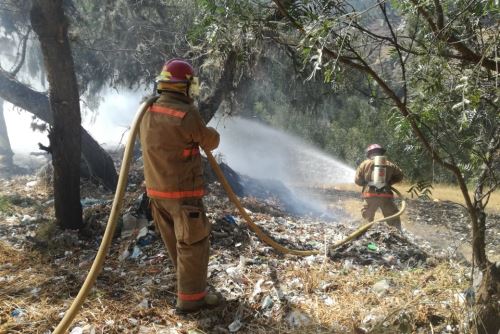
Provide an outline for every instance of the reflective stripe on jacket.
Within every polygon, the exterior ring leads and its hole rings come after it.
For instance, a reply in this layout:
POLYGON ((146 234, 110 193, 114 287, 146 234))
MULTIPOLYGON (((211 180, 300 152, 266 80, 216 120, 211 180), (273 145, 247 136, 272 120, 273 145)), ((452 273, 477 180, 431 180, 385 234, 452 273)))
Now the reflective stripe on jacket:
POLYGON ((140 126, 140 135, 144 164, 144 172, 148 196, 152 198, 176 199, 201 197, 205 194, 203 172, 199 147, 212 150, 219 145, 219 135, 215 129, 206 126, 190 98, 181 94, 167 92, 161 94, 157 101, 153 104, 145 114, 140 126))
POLYGON ((389 192, 363 192, 362 194, 362 198, 378 197, 387 198, 393 198, 394 196, 392 192, 392 191, 389 190, 389 192))

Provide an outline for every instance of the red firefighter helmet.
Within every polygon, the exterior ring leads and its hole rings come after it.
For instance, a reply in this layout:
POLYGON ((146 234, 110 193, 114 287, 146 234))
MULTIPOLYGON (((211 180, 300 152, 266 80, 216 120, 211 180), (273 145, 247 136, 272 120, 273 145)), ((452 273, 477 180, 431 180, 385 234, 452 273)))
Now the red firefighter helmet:
POLYGON ((159 76, 156 78, 156 82, 183 83, 189 83, 194 76, 194 70, 192 66, 186 61, 182 59, 173 59, 166 61, 159 76))
POLYGON ((367 147, 366 152, 366 156, 368 157, 372 155, 374 153, 378 151, 381 155, 385 154, 386 151, 381 145, 377 144, 371 144, 367 147))

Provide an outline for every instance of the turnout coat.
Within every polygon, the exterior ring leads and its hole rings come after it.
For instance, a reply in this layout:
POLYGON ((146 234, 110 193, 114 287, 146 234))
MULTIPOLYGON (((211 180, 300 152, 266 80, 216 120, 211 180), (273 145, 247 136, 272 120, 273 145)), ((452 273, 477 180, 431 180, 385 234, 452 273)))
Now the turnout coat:
POLYGON ((145 179, 148 197, 156 199, 170 199, 201 198, 205 193, 202 164, 199 147, 210 150, 215 149, 219 143, 219 135, 215 129, 206 126, 191 98, 179 93, 164 92, 145 114, 140 126, 140 137, 143 154, 145 179))

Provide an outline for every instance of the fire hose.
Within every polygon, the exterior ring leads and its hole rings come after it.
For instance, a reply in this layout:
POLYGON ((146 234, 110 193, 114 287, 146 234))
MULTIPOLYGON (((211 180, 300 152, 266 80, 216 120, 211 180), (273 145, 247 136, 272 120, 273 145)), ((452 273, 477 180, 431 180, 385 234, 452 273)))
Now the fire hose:
MULTIPOLYGON (((105 258, 109 250, 123 202, 127 179, 135 141, 142 118, 149 107, 158 97, 152 97, 142 103, 139 108, 131 127, 127 142, 125 147, 123 160, 120 169, 118 182, 112 205, 111 211, 103 237, 100 246, 90 270, 78 294, 75 298, 56 328, 54 329, 53 334, 63 334, 69 327, 79 311, 98 276, 103 266, 105 258)), ((259 238, 262 241, 281 253, 302 256, 315 255, 321 253, 317 250, 300 250, 288 248, 280 244, 267 235, 261 228, 256 225, 241 204, 238 198, 234 193, 232 189, 211 152, 207 150, 206 153, 209 163, 219 179, 229 198, 235 205, 249 227, 259 238)), ((332 245, 331 249, 338 247, 360 236, 375 224, 400 216, 404 211, 406 207, 406 203, 403 199, 401 209, 397 213, 391 216, 379 219, 364 225, 343 240, 332 245)), ((397 190, 393 189, 398 195, 402 198, 401 194, 397 190)))

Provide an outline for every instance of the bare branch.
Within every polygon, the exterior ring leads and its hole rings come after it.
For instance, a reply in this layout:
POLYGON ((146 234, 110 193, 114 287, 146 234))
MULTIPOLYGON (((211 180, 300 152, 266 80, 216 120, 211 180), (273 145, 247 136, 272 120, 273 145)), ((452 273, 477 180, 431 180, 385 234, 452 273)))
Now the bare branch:
POLYGON ((18 72, 19 72, 24 64, 27 48, 27 44, 31 31, 31 27, 29 27, 27 32, 23 38, 21 42, 21 53, 19 63, 11 70, 10 75, 14 77, 16 76, 18 72))
POLYGON ((401 69, 401 72, 403 84, 403 89, 404 95, 403 102, 406 106, 407 100, 407 90, 406 73, 405 62, 403 59, 400 48, 396 46, 398 46, 397 36, 394 32, 392 25, 389 20, 387 14, 386 10, 385 3, 380 5, 380 8, 384 16, 384 19, 387 25, 388 26, 394 42, 393 45, 395 45, 396 51, 397 51, 401 69))

